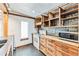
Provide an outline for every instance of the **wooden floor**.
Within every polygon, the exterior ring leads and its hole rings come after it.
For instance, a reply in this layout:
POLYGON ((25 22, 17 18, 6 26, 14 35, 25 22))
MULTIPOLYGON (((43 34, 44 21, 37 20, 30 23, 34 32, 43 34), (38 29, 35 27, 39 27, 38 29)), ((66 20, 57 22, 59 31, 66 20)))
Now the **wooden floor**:
POLYGON ((14 51, 14 56, 45 56, 31 44, 30 45, 24 46, 16 49, 16 51, 14 51))

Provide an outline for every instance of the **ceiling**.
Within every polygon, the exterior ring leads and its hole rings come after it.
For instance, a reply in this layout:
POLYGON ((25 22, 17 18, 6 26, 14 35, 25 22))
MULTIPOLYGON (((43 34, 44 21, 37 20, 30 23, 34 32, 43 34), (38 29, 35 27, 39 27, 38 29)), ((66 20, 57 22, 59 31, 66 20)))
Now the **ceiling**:
POLYGON ((9 3, 9 10, 13 10, 24 14, 27 15, 34 17, 35 17, 39 15, 52 9, 62 4, 60 3, 9 3))

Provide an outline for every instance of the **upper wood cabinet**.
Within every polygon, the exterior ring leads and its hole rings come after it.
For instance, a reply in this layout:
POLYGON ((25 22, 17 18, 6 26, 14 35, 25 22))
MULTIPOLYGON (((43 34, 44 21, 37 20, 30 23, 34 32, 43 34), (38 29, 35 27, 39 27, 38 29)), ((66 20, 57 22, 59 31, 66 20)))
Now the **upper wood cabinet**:
POLYGON ((49 27, 49 22, 48 15, 42 15, 43 25, 45 27, 49 27))
POLYGON ((49 12, 48 15, 49 19, 48 17, 49 20, 53 18, 54 18, 54 14, 51 12, 49 12))
POLYGON ((42 24, 42 17, 41 16, 37 16, 35 19, 35 26, 36 28, 40 28, 42 24))
POLYGON ((78 27, 78 4, 76 3, 71 3, 67 4, 63 6, 61 6, 54 10, 54 9, 48 12, 46 15, 42 15, 42 18, 41 19, 43 24, 41 24, 41 26, 48 27, 72 27, 70 26, 75 27, 72 25, 76 25, 74 26, 78 27))

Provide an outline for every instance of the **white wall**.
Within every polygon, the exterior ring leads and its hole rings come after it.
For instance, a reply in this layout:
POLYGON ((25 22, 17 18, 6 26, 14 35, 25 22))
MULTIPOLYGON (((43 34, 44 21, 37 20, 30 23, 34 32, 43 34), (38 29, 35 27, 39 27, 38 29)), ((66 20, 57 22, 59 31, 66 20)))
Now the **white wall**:
POLYGON ((0 36, 3 36, 3 16, 1 11, 0 14, 0 36))
POLYGON ((1 18, 0 19, 0 36, 3 36, 3 22, 1 18))
POLYGON ((34 20, 33 19, 25 18, 22 17, 9 15, 9 35, 14 35, 15 37, 15 45, 16 47, 28 44, 32 43, 32 36, 31 35, 34 30, 34 20), (29 22, 29 39, 28 40, 20 41, 21 37, 21 21, 29 22))

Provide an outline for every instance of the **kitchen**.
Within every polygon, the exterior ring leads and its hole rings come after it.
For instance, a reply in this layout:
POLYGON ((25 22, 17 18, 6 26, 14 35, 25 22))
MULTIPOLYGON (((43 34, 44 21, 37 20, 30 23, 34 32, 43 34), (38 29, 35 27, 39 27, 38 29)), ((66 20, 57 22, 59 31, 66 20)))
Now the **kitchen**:
MULTIPOLYGON (((4 38, 2 39, 9 39, 6 41, 10 41, 9 42, 5 44, 10 45, 9 47, 10 48, 5 51, 8 51, 9 49, 8 55, 11 51, 13 57, 14 56, 79 56, 79 43, 78 39, 79 33, 79 21, 78 17, 79 11, 79 4, 77 3, 45 3, 47 4, 41 3, 19 3, 21 4, 15 3, 6 3, 8 4, 3 4, 4 8, 1 9, 6 16, 0 16, 1 17, 3 17, 2 19, 4 23, 1 24, 1 18, 0 19, 0 24, 3 26, 0 26, 0 36, 4 38), (5 6, 8 10, 8 12, 5 8, 4 10, 5 6), (10 39, 7 38, 11 37, 10 38, 10 39), (5 19, 6 18, 8 19, 5 19)), ((1 45, 2 47, 0 49, 3 48, 4 44, 3 46, 1 45)), ((0 50, 2 51, 3 50, 4 52, 4 49, 0 50)), ((3 53, 5 52, 2 53, 5 54, 7 54, 5 53, 7 52, 3 53)), ((5 49, 7 47, 6 45, 5 49)))

